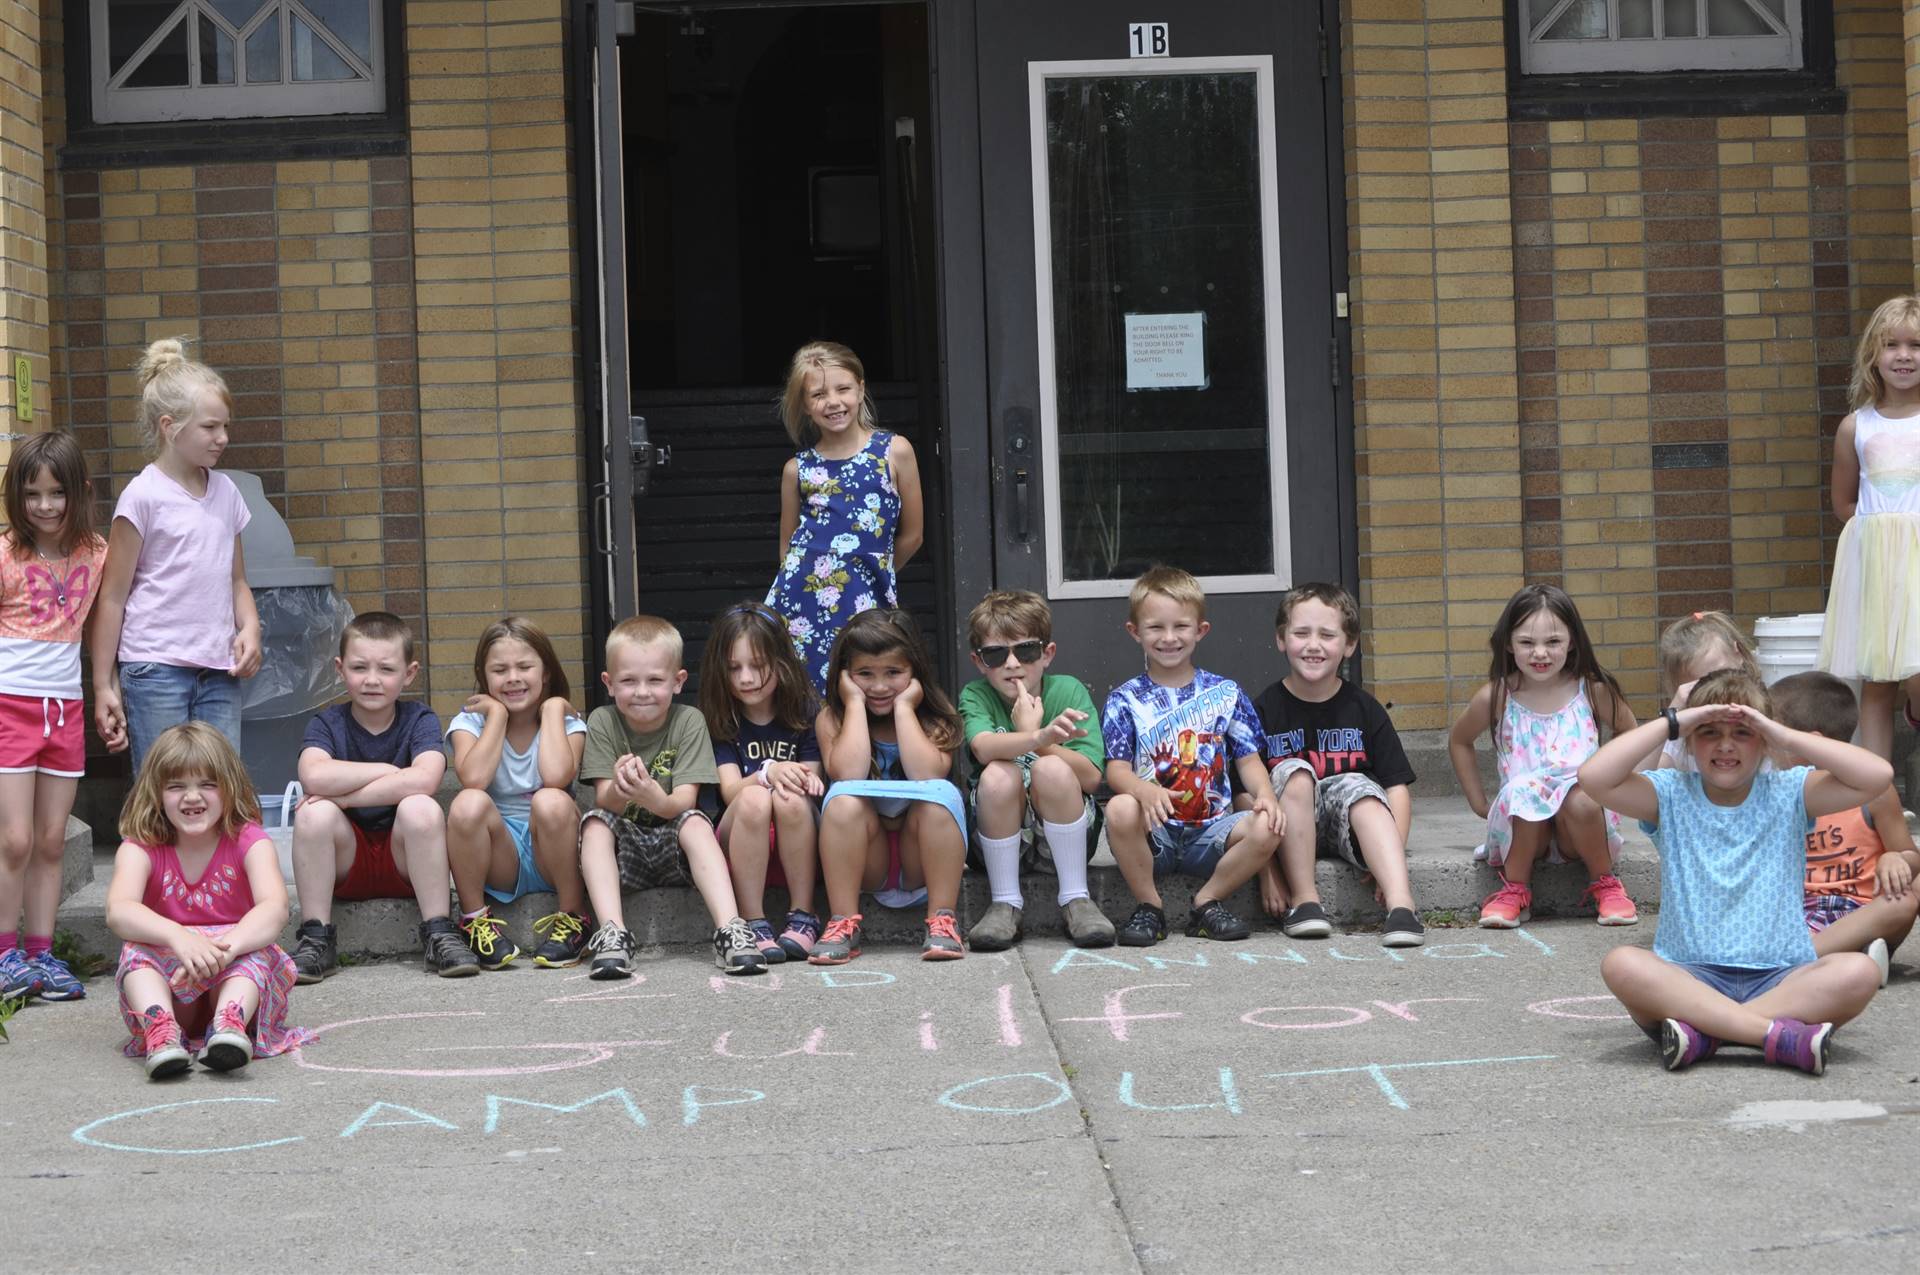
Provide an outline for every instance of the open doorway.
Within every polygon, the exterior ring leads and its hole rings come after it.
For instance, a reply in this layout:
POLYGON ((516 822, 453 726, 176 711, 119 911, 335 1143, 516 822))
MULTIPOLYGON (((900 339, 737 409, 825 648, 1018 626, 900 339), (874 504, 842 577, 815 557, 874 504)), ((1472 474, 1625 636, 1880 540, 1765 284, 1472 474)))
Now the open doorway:
POLYGON ((634 35, 620 42, 622 177, 626 208, 627 336, 632 413, 645 419, 654 461, 633 509, 639 609, 672 619, 686 637, 688 666, 695 674, 711 617, 727 605, 764 594, 778 563, 779 471, 792 450, 775 406, 791 351, 810 339, 838 339, 862 356, 884 428, 906 435, 920 455, 928 544, 901 574, 902 604, 913 611, 944 666, 950 654, 942 416, 938 393, 927 12, 923 4, 903 4, 637 7, 634 35))

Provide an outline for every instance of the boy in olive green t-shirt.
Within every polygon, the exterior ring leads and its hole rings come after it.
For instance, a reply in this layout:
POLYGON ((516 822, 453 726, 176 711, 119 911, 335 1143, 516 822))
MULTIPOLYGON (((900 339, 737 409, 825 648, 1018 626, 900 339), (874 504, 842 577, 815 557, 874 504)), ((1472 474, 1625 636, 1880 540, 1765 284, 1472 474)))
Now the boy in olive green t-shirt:
POLYGON ((1059 883, 1058 898, 1071 939, 1082 948, 1112 945, 1115 928, 1088 895, 1087 858, 1098 812, 1091 795, 1099 786, 1105 759, 1101 734, 1082 725, 1097 718, 1090 692, 1077 678, 1047 672, 1057 651, 1051 639, 1051 612, 1045 600, 1030 591, 998 591, 985 596, 968 618, 971 658, 982 676, 963 687, 958 703, 972 768, 970 790, 976 839, 992 890, 992 904, 968 933, 968 944, 976 951, 1002 951, 1020 939, 1022 913, 1021 870, 1050 855, 1059 883))
POLYGON ((624 925, 622 890, 694 884, 713 918, 715 963, 727 974, 764 973, 765 963, 735 901, 728 867, 711 822, 697 807, 700 785, 719 782, 710 736, 700 711, 672 699, 686 682, 681 635, 671 623, 653 616, 638 616, 617 624, 607 638, 603 681, 614 703, 595 709, 588 718, 580 778, 593 784, 594 804, 581 819, 580 868, 599 927, 589 941, 592 979, 630 978, 633 938, 624 925))

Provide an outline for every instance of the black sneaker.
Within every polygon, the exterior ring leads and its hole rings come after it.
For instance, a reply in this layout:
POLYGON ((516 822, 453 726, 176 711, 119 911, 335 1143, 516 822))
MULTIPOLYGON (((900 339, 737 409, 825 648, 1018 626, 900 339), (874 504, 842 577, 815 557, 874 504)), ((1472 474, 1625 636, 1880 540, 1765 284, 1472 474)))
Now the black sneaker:
POLYGON ((1165 939, 1168 933, 1163 909, 1151 905, 1139 904, 1118 933, 1117 942, 1123 946, 1151 946, 1165 939))
POLYGON ((1424 942, 1425 928, 1415 913, 1409 908, 1394 908, 1388 912, 1383 928, 1381 942, 1384 947, 1404 947, 1419 946, 1424 942))
POLYGON ((442 977, 462 977, 476 975, 481 970, 477 956, 467 944, 458 928, 449 917, 436 917, 422 922, 419 931, 428 968, 442 977))
POLYGON ((1184 932, 1187 936, 1226 941, 1242 940, 1250 937, 1250 927, 1218 899, 1194 905, 1184 932))
POLYGON ((304 920, 297 929, 295 950, 292 955, 297 984, 316 984, 339 969, 336 928, 315 920, 304 920))
POLYGON ((609 980, 629 978, 633 975, 632 961, 633 937, 626 929, 608 920, 590 938, 588 948, 592 955, 589 978, 596 980, 609 980))
POLYGON ((1315 900, 1301 903, 1289 909, 1281 918, 1281 928, 1286 936, 1292 938, 1327 938, 1332 932, 1331 922, 1320 903, 1315 900))
POLYGON ((534 963, 538 966, 548 968, 570 967, 578 964, 587 948, 588 936, 586 918, 576 913, 561 911, 538 919, 534 924, 534 932, 543 938, 534 954, 534 963))

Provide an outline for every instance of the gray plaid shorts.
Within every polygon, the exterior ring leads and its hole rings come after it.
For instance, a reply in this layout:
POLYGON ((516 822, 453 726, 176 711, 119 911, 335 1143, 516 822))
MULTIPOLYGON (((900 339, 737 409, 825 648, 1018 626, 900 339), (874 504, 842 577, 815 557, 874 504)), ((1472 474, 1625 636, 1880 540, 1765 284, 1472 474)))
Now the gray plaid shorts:
MULTIPOLYGON (((1366 866, 1351 830, 1351 808, 1357 802, 1372 798, 1386 804, 1386 791, 1370 776, 1356 772, 1330 774, 1315 781, 1314 796, 1316 852, 1319 857, 1340 859, 1364 870, 1366 866)), ((1277 798, 1291 776, 1301 771, 1313 774, 1312 764, 1304 758, 1294 757, 1281 760, 1271 770, 1272 788, 1277 798)))
POLYGON ((599 820, 613 832, 616 856, 622 887, 629 890, 693 885, 693 881, 685 853, 680 844, 681 828, 690 820, 708 821, 706 816, 697 810, 686 811, 671 821, 645 826, 624 816, 596 807, 582 816, 582 825, 591 820, 599 820))
MULTIPOLYGON (((1023 811, 1020 870, 1023 875, 1035 872, 1054 873, 1052 848, 1047 842, 1044 823, 1028 801, 1023 811)), ((967 799, 971 833, 968 838, 967 862, 980 871, 985 871, 984 858, 979 845, 979 818, 977 808, 977 771, 969 784, 967 799)), ((1097 843, 1103 820, 1103 811, 1090 793, 1084 800, 1082 817, 1087 820, 1087 845, 1090 856, 1097 843)), ((1032 768, 1036 755, 1029 752, 1011 760, 1021 772, 1024 789, 1031 790, 1032 768)))

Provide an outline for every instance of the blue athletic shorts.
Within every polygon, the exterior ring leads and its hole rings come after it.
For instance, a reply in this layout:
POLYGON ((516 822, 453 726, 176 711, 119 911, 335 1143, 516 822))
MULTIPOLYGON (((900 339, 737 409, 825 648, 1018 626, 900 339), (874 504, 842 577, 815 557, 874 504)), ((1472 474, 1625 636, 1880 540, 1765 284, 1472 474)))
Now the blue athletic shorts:
POLYGON ((519 871, 515 885, 508 891, 499 890, 490 885, 485 887, 485 893, 497 902, 507 903, 531 893, 540 892, 552 893, 556 888, 544 878, 535 863, 530 822, 502 813, 501 818, 516 847, 519 871))

